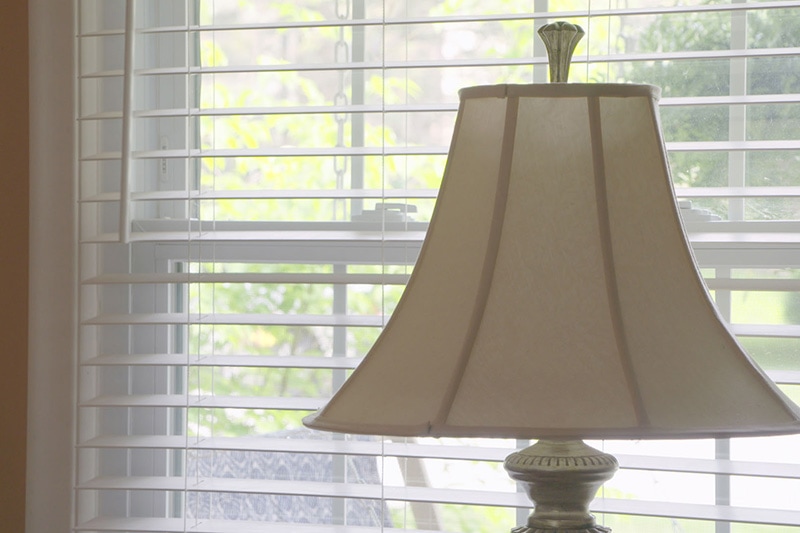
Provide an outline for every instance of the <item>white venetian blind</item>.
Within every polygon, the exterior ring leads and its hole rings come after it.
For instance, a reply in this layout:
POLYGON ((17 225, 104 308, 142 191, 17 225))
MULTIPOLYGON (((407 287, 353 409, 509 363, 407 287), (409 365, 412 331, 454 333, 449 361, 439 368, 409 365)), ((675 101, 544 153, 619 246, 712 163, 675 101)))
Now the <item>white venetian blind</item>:
MULTIPOLYGON (((750 352, 796 401, 800 401, 800 238, 800 1, 532 0, 519 1, 225 0, 77 0, 80 238, 80 342, 77 409, 75 531, 221 532, 502 531, 523 523, 529 503, 503 472, 499 462, 522 443, 449 439, 394 440, 323 434, 303 429, 300 418, 322 405, 368 350, 392 310, 409 275, 433 207, 454 120, 459 88, 475 84, 545 82, 547 60, 534 30, 551 18, 572 20, 588 29, 573 66, 573 80, 647 82, 663 86, 662 119, 677 191, 687 201, 687 229, 718 305, 750 352)), ((782 438, 718 441, 598 443, 619 456, 623 469, 605 488, 593 508, 615 531, 748 533, 800 532, 800 439, 782 438)))

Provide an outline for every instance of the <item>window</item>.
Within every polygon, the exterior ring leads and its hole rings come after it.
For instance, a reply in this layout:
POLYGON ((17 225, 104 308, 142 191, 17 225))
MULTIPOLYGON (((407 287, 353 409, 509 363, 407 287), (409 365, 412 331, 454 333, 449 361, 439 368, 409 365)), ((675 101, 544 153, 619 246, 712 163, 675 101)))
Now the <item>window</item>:
MULTIPOLYGON (((573 80, 649 82, 663 86, 662 119, 676 185, 696 254, 720 309, 752 354, 797 402, 800 398, 797 232, 800 66, 794 37, 800 27, 800 2, 592 1, 561 0, 368 2, 364 0, 310 0, 265 3, 252 0, 77 0, 78 57, 80 301, 76 451, 75 531, 344 531, 493 531, 524 522, 529 503, 503 472, 499 462, 522 443, 508 441, 389 439, 320 434, 302 428, 301 417, 322 405, 368 350, 393 308, 410 273, 435 201, 457 106, 457 89, 474 84, 545 82, 547 62, 534 30, 551 17, 576 21, 588 29, 573 66, 573 80)), ((800 531, 800 440, 786 437, 728 441, 598 443, 619 456, 623 469, 594 502, 601 521, 620 530, 711 532, 800 531)))

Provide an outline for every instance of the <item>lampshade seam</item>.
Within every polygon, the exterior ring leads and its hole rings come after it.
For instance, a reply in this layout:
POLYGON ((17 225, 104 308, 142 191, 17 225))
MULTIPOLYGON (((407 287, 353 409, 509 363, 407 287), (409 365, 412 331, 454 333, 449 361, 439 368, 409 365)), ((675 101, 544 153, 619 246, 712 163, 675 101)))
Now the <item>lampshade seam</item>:
POLYGON ((602 122, 600 111, 600 96, 593 95, 587 98, 590 132, 598 222, 598 226, 605 279, 605 285, 607 290, 610 316, 614 336, 620 357, 620 361, 636 418, 637 427, 649 427, 650 423, 632 363, 623 320, 619 296, 609 215, 603 139, 602 122))
POLYGON ((459 359, 438 413, 432 424, 432 430, 446 422, 465 372, 486 306, 497 261, 497 253, 500 243, 508 198, 519 102, 519 97, 509 97, 507 101, 500 161, 492 220, 486 253, 481 271, 480 284, 476 296, 469 327, 461 351, 459 359))

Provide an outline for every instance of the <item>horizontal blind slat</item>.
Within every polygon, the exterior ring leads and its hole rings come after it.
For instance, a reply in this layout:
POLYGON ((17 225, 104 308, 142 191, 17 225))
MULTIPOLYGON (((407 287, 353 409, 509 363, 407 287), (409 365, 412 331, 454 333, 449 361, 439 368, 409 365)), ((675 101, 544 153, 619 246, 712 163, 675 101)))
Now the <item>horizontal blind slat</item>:
MULTIPOLYGON (((358 189, 320 190, 279 190, 187 191, 159 191, 144 193, 132 193, 130 201, 188 200, 249 199, 373 199, 377 200, 394 199, 436 199, 438 192, 432 189, 394 189, 380 190, 358 189)), ((788 198, 800 197, 800 186, 751 186, 748 187, 675 187, 675 195, 680 198, 765 198, 769 197, 788 198)), ((80 203, 111 202, 119 201, 119 194, 109 192, 88 196, 80 199, 80 203)))
MULTIPOLYGON (((242 242, 274 243, 303 242, 312 247, 318 244, 339 244, 344 247, 350 244, 358 244, 366 246, 384 244, 421 243, 424 238, 424 232, 414 231, 403 232, 390 230, 382 234, 374 230, 370 231, 362 224, 363 231, 278 231, 247 231, 235 230, 222 232, 201 230, 194 231, 132 231, 130 242, 190 243, 219 242, 223 243, 242 242)), ((118 239, 116 233, 105 233, 82 238, 81 243, 117 243, 118 239)))
MULTIPOLYGON (((385 233, 382 237, 365 232, 275 232, 243 231, 194 233, 190 232, 135 232, 131 233, 131 243, 154 243, 165 249, 174 248, 172 257, 193 257, 202 258, 203 250, 197 247, 211 243, 218 249, 239 247, 249 243, 258 243, 261 249, 245 253, 247 257, 258 257, 264 260, 291 262, 316 261, 343 261, 352 260, 375 264, 385 259, 389 264, 412 264, 424 239, 424 232, 385 233), (301 242, 305 248, 297 254, 297 246, 301 242)), ((721 266, 740 267, 788 267, 794 264, 795 246, 800 243, 800 234, 790 230, 741 233, 725 230, 725 224, 712 225, 688 224, 687 229, 693 250, 701 267, 721 266)), ((115 233, 85 236, 80 240, 84 244, 117 243, 119 236, 115 233)))
POLYGON ((272 325, 295 326, 366 327, 380 327, 384 325, 382 316, 354 315, 334 315, 266 314, 246 314, 220 313, 197 315, 190 315, 178 313, 130 313, 128 314, 101 314, 81 321, 85 325, 158 325, 181 324, 212 325, 272 325))
POLYGON ((730 325, 733 333, 739 336, 752 337, 792 338, 800 337, 800 325, 788 324, 737 324, 735 323, 730 325))
MULTIPOLYGON (((540 64, 547 65, 547 59, 538 57, 528 57, 521 59, 497 58, 486 58, 451 60, 442 60, 430 59, 426 60, 373 62, 350 62, 341 64, 327 63, 279 63, 268 65, 237 65, 194 67, 166 67, 137 69, 133 76, 160 76, 265 73, 298 72, 324 72, 344 70, 352 71, 385 70, 443 69, 527 66, 540 64)), ((573 66, 588 62, 596 63, 646 62, 693 60, 726 60, 756 57, 792 57, 798 55, 800 48, 788 47, 782 48, 733 49, 695 51, 689 50, 653 53, 623 54, 592 56, 588 58, 578 55, 573 57, 573 66)), ((84 73, 78 77, 82 80, 120 77, 124 74, 119 70, 114 69, 84 73)))
MULTIPOLYGON (((401 146, 327 147, 323 146, 306 148, 298 147, 281 146, 249 149, 221 149, 137 151, 132 154, 133 159, 138 160, 156 159, 213 158, 264 157, 321 157, 344 156, 372 156, 395 155, 409 156, 424 155, 446 155, 448 150, 447 146, 401 146)), ((114 158, 107 154, 100 154, 104 158, 114 158)), ((86 157, 87 161, 92 160, 91 157, 86 157)))
MULTIPOLYGON (((545 13, 518 13, 433 16, 421 18, 399 16, 379 19, 338 19, 229 24, 215 24, 191 25, 188 30, 194 32, 248 30, 322 28, 340 28, 370 26, 391 26, 478 23, 512 21, 530 21, 555 18, 600 17, 634 15, 660 15, 713 12, 765 11, 775 9, 784 9, 798 6, 795 0, 786 1, 746 2, 727 4, 656 6, 637 6, 587 10, 579 9, 568 11, 553 11, 545 13)), ((142 28, 141 33, 170 33, 187 31, 185 27, 168 27, 142 28)))
MULTIPOLYGON (((392 114, 397 113, 409 114, 422 113, 453 113, 457 111, 458 105, 455 101, 436 104, 413 103, 405 104, 388 104, 384 106, 361 104, 314 106, 246 107, 141 109, 134 112, 134 118, 167 118, 247 116, 276 115, 328 115, 370 113, 392 114)), ((764 94, 669 97, 664 97, 658 102, 661 107, 726 106, 737 105, 791 104, 800 101, 800 94, 788 93, 764 94)), ((94 113, 77 117, 82 121, 120 120, 122 116, 120 111, 106 111, 99 113, 94 113)))
MULTIPOLYGON (((321 157, 344 156, 372 156, 395 155, 406 156, 447 155, 447 147, 407 146, 388 146, 386 147, 321 147, 307 148, 285 147, 243 149, 172 150, 144 151, 134 152, 131 157, 135 160, 190 159, 217 158, 264 157, 321 157)), ((93 162, 112 161, 121 159, 121 152, 99 152, 97 153, 81 156, 79 161, 86 162, 93 162)))
POLYGON ((104 274, 81 281, 85 285, 126 284, 177 283, 252 283, 275 284, 364 284, 387 285, 403 285, 407 283, 409 275, 403 274, 384 274, 380 273, 370 274, 346 274, 332 273, 328 274, 294 273, 289 272, 281 273, 243 273, 223 272, 181 273, 177 273, 104 274))
MULTIPOLYGON (((82 321, 83 325, 124 325, 128 326, 149 325, 191 324, 196 325, 264 325, 350 327, 382 327, 385 319, 379 316, 327 315, 269 315, 217 314, 194 318, 179 314, 161 313, 151 314, 115 314, 101 315, 82 321)), ((800 325, 788 324, 744 324, 732 323, 731 328, 736 335, 756 337, 800 337, 800 325)))
POLYGON ((746 187, 675 187, 675 195, 680 198, 754 198, 777 197, 792 198, 800 196, 800 187, 796 186, 750 186, 746 187))
MULTIPOLYGON (((178 242, 203 243, 229 243, 246 242, 270 244, 277 244, 303 241, 306 232, 286 232, 282 233, 265 231, 206 231, 195 234, 191 231, 183 232, 154 232, 134 231, 131 235, 131 242, 147 242, 173 244, 178 242)), ((700 231, 689 227, 691 244, 695 249, 724 248, 735 250, 755 249, 766 247, 781 247, 789 249, 800 241, 800 235, 793 233, 771 233, 765 232, 746 234, 727 233, 722 226, 718 231, 700 231)), ((340 245, 343 249, 350 245, 370 246, 391 245, 420 245, 424 238, 424 232, 387 233, 381 238, 368 232, 352 232, 332 231, 318 233, 306 241, 311 248, 317 245, 340 245), (348 234, 354 238, 348 239, 348 234)), ((117 243, 116 234, 108 233, 84 237, 81 243, 117 243)))
MULTIPOLYGON (((213 230, 219 234, 234 233, 244 230, 251 232, 257 231, 264 236, 264 240, 282 241, 297 238, 304 241, 327 240, 331 237, 341 240, 351 240, 358 237, 365 237, 371 240, 379 239, 382 234, 392 237, 408 235, 427 230, 428 223, 419 221, 394 221, 388 218, 383 224, 380 220, 370 221, 337 221, 333 220, 269 221, 260 220, 242 221, 227 221, 172 219, 142 219, 134 220, 137 231, 167 234, 188 231, 184 239, 191 240, 191 233, 209 233, 213 230)), ((687 222, 690 238, 694 238, 698 234, 741 234, 745 237, 739 241, 757 240, 762 236, 769 235, 774 236, 800 233, 800 221, 792 220, 729 220, 731 221, 687 222)))
MULTIPOLYGON (((187 449, 224 453, 231 451, 245 451, 269 453, 313 453, 339 455, 357 455, 393 458, 448 459, 452 460, 502 462, 514 450, 480 446, 431 445, 399 442, 383 442, 376 440, 312 439, 308 440, 261 437, 215 438, 196 439, 180 436, 106 436, 91 439, 78 445, 83 448, 187 449)), ((735 476, 766 477, 789 479, 800 478, 800 464, 792 464, 746 461, 615 454, 622 469, 705 474, 721 474, 735 476)))
POLYGON ((726 151, 765 151, 788 150, 796 150, 800 149, 800 141, 796 140, 772 140, 768 141, 729 141, 667 142, 666 145, 667 150, 671 152, 703 152, 726 151))
MULTIPOLYGON (((251 368, 331 369, 349 370, 356 369, 362 358, 337 356, 327 357, 270 356, 254 355, 212 355, 199 357, 174 354, 135 354, 133 355, 106 355, 94 357, 83 361, 79 365, 89 367, 96 366, 100 367, 129 366, 170 366, 201 367, 251 368)), ((785 371, 767 370, 767 375, 774 381, 780 384, 800 385, 800 371, 785 371)), ((749 336, 745 333, 741 336, 749 336)))
MULTIPOLYGON (((344 156, 381 156, 385 155, 414 156, 445 156, 448 152, 448 147, 422 146, 387 146, 383 147, 296 148, 283 147, 275 148, 236 149, 182 150, 171 150, 136 152, 131 156, 135 160, 202 158, 278 157, 321 157, 344 156)), ((771 140, 769 141, 695 141, 689 142, 673 141, 665 143, 668 152, 700 152, 745 151, 755 152, 800 150, 800 140, 771 140)), ((85 162, 118 160, 122 156, 117 152, 105 152, 80 157, 85 162)))
POLYGON ((800 279, 764 279, 742 278, 718 278, 714 277, 705 279, 708 289, 715 290, 748 291, 779 291, 783 292, 796 291, 800 291, 800 279))
MULTIPOLYGON (((562 17, 574 18, 591 16, 595 18, 614 16, 637 15, 659 15, 716 12, 766 11, 776 9, 787 9, 800 6, 797 0, 785 0, 781 1, 747 2, 709 4, 696 4, 656 6, 636 6, 608 9, 557 11, 542 13, 518 13, 432 16, 424 18, 405 17, 352 19, 338 19, 295 21, 285 21, 231 24, 206 24, 200 25, 143 27, 137 28, 137 33, 146 34, 243 30, 258 30, 292 28, 340 28, 369 26, 428 25, 456 23, 474 23, 550 19, 562 17)), ((124 31, 120 27, 100 30, 91 30, 77 33, 79 37, 90 38, 124 35, 124 31)))
POLYGON ((134 354, 130 355, 102 355, 82 361, 81 366, 174 366, 197 367, 259 368, 329 369, 354 369, 360 362, 362 358, 337 356, 321 357, 246 355, 212 355, 202 356, 178 354, 134 354))
MULTIPOLYGON (((543 57, 509 58, 494 57, 495 58, 406 60, 400 61, 373 62, 323 63, 287 63, 190 67, 166 67, 137 69, 134 76, 160 76, 295 72, 326 72, 344 70, 348 71, 437 69, 480 68, 546 65, 548 60, 543 57)), ((572 65, 577 65, 588 62, 599 63, 682 61, 696 60, 700 61, 763 57, 790 57, 800 55, 800 47, 787 47, 783 48, 763 48, 708 50, 699 51, 686 50, 663 52, 616 54, 612 55, 574 56, 572 65)), ((88 79, 121 75, 119 71, 100 71, 83 74, 82 78, 88 79)))
POLYGON ((201 396, 189 395, 150 394, 148 395, 104 395, 78 402, 79 407, 99 408, 116 407, 136 408, 143 407, 164 407, 206 409, 265 409, 269 410, 314 411, 320 408, 324 403, 324 399, 301 397, 297 398, 289 397, 242 397, 205 395, 201 396))
POLYGON ((78 484, 77 490, 128 490, 193 491, 207 493, 277 494, 295 496, 348 498, 381 500, 381 486, 376 484, 302 481, 297 480, 285 481, 279 480, 208 477, 187 475, 186 478, 175 476, 168 477, 144 476, 109 477, 95 478, 78 484))
MULTIPOLYGON (((378 499, 384 498, 388 500, 450 504, 528 508, 530 504, 525 494, 457 489, 440 489, 421 487, 405 487, 361 485, 349 483, 291 482, 260 480, 203 479, 190 481, 186 490, 204 492, 268 493, 303 496, 378 499)), ((628 514, 644 516, 666 516, 679 518, 779 525, 794 525, 800 518, 800 511, 794 510, 747 508, 728 506, 598 498, 593 501, 590 508, 595 513, 628 514)), ((184 490, 184 478, 149 478, 124 477, 93 479, 78 485, 78 490, 184 490)))
POLYGON ((260 437, 218 437, 196 438, 184 436, 110 436, 106 435, 90 439, 79 444, 83 448, 179 449, 226 452, 231 451, 241 451, 283 453, 304 453, 346 455, 359 455, 380 456, 384 447, 381 442, 376 440, 326 439, 295 439, 260 437))
MULTIPOLYGON (((784 370, 767 370, 766 372, 769 377, 779 385, 800 385, 800 371, 784 370)), ((800 478, 800 476, 796 477, 800 478)))
MULTIPOLYGON (((458 106, 456 102, 445 102, 440 104, 427 103, 390 104, 383 106, 364 104, 334 105, 312 105, 300 106, 296 105, 252 107, 187 108, 173 108, 139 109, 134 111, 133 116, 138 119, 159 118, 218 117, 241 116, 286 115, 336 115, 344 113, 351 114, 372 114, 376 113, 387 114, 440 113, 456 113, 458 106)), ((78 120, 83 122, 111 120, 119 120, 123 117, 121 111, 105 111, 91 113, 79 116, 78 120)), ((776 103, 782 103, 778 98, 782 95, 776 95, 776 103)))
POLYGON ((659 502, 636 500, 619 500, 604 498, 594 499, 591 509, 596 513, 626 514, 644 516, 658 516, 702 520, 793 526, 800 523, 800 511, 751 508, 741 508, 722 505, 711 505, 659 502))
MULTIPOLYGON (((288 524, 273 522, 257 522, 242 520, 189 520, 169 518, 105 518, 96 518, 78 525, 74 531, 108 532, 167 533, 184 533, 188 531, 195 533, 263 533, 267 530, 271 533, 384 533, 393 531, 393 528, 388 528, 346 525, 319 525, 295 523, 288 524)), ((403 529, 396 530, 403 533, 430 533, 430 530, 403 529)), ((456 533, 446 531, 440 533, 456 533)))
MULTIPOLYGON (((363 189, 309 189, 307 190, 253 190, 157 191, 145 193, 132 193, 130 199, 134 202, 144 201, 177 200, 193 201, 198 200, 238 199, 371 199, 379 200, 394 199, 431 199, 437 197, 438 191, 431 189, 389 189, 385 190, 363 189)), ((109 192, 88 196, 80 199, 80 203, 109 202, 119 201, 119 194, 109 192)))

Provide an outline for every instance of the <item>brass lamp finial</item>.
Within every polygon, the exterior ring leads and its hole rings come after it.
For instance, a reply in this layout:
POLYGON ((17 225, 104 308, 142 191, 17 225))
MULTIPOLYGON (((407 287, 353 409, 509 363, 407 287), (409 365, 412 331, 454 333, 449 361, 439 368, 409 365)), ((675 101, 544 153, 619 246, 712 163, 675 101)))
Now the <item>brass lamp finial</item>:
POLYGON ((562 21, 558 21, 541 27, 538 32, 546 47, 549 60, 550 82, 567 82, 570 64, 574 50, 578 43, 585 34, 581 26, 562 21))

